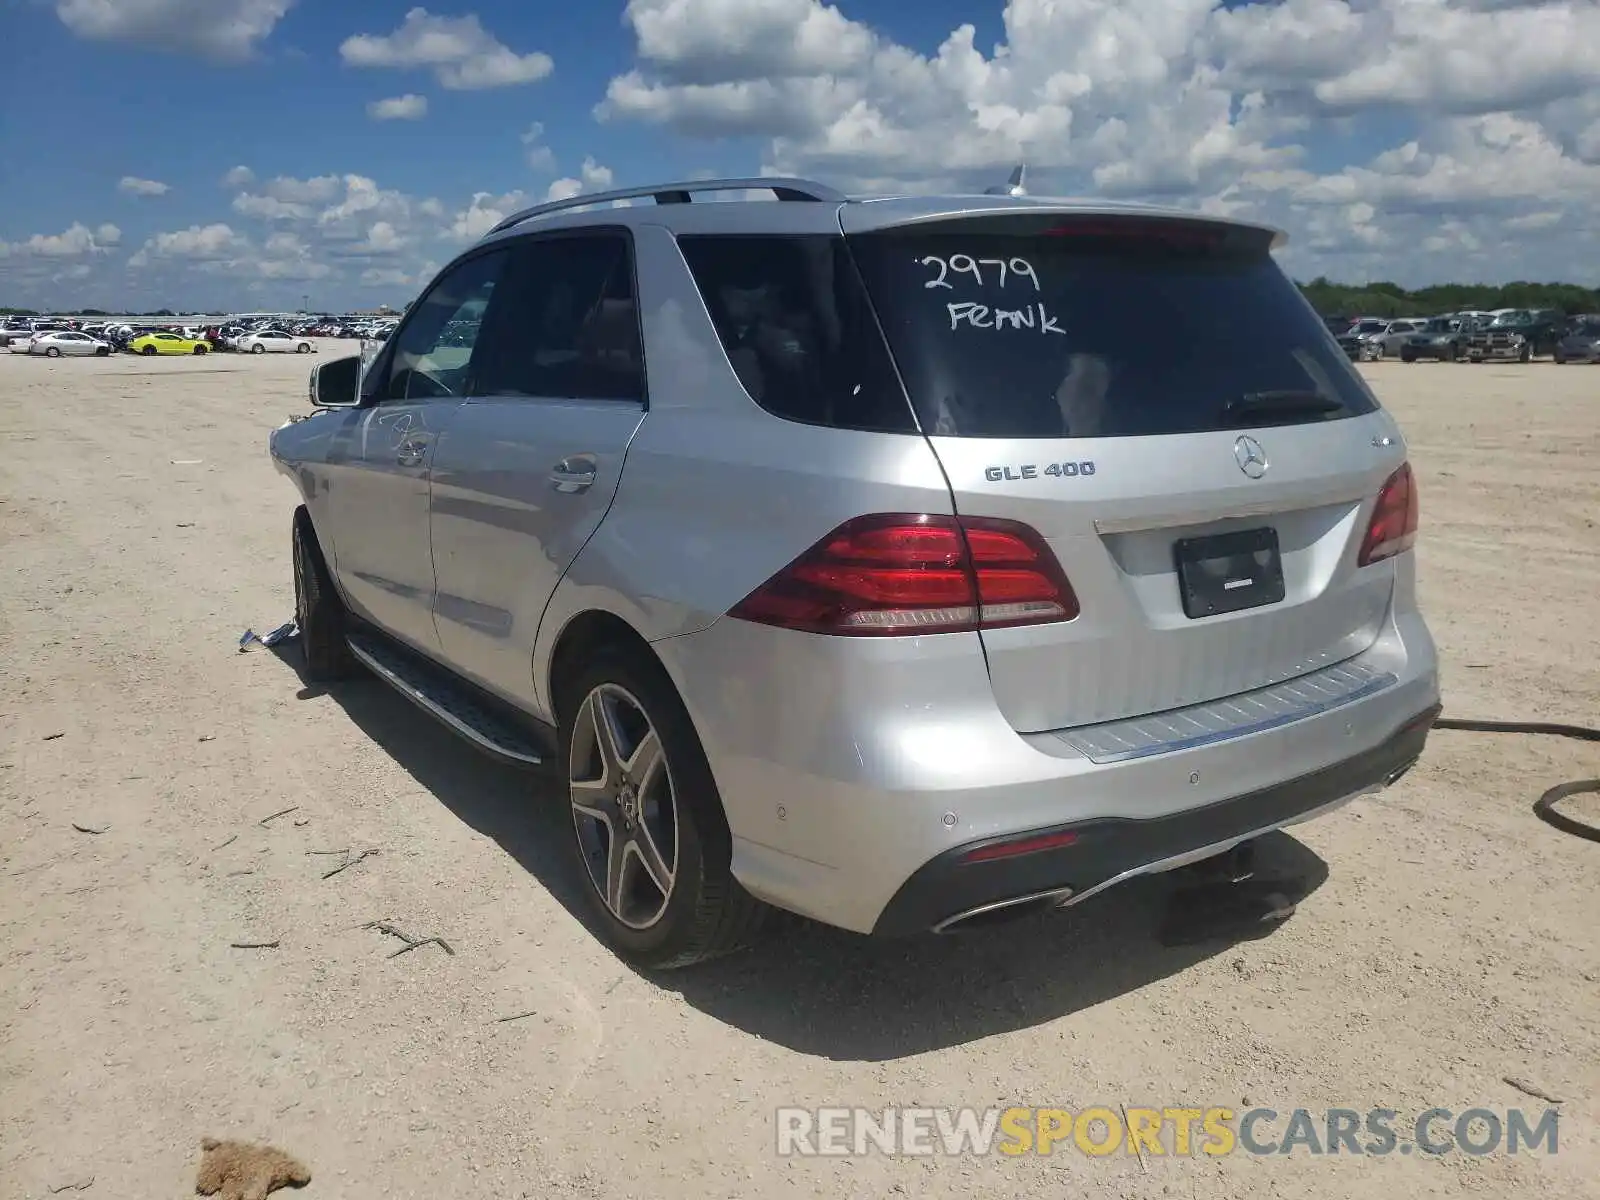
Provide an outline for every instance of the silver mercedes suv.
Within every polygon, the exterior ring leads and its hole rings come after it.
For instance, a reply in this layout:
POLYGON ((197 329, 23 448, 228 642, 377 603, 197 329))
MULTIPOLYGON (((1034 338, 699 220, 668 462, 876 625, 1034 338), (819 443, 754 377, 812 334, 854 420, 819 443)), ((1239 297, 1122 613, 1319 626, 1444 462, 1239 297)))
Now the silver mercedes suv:
POLYGON ((309 678, 372 672, 484 752, 560 774, 570 805, 571 847, 604 934, 618 953, 643 967, 682 966, 735 948, 773 906, 864 934, 949 930, 983 915, 1076 903, 1130 877, 1198 862, 1394 782, 1418 757, 1440 705, 1435 650, 1413 586, 1418 495, 1400 431, 1272 256, 1275 230, 1183 211, 1014 195, 849 197, 804 179, 698 181, 577 197, 512 215, 438 274, 376 356, 325 362, 311 374, 312 414, 273 431, 270 455, 303 496, 292 525, 297 614, 309 678))

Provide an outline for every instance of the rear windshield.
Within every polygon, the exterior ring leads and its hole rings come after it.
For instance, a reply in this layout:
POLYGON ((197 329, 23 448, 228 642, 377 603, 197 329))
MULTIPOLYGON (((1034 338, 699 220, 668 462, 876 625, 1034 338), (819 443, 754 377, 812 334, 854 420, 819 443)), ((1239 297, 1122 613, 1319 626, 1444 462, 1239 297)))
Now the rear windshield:
POLYGON ((1272 259, 1264 238, 1253 231, 1222 233, 1200 223, 1101 223, 1098 227, 1068 226, 1015 233, 944 224, 934 231, 902 230, 851 237, 852 247, 915 410, 927 434, 979 437, 1102 437, 1172 434, 1342 418, 1371 412, 1378 406, 1323 323, 1272 259))

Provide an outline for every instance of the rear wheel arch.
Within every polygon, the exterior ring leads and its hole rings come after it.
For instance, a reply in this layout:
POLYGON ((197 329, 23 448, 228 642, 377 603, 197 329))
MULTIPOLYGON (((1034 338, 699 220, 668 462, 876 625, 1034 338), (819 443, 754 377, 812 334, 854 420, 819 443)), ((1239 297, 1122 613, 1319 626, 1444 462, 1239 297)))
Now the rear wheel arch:
POLYGON ((571 686, 584 663, 606 650, 615 650, 651 663, 671 683, 664 666, 645 638, 624 619, 609 611, 590 609, 576 614, 568 620, 558 636, 550 656, 545 692, 549 699, 552 714, 560 721, 566 709, 578 699, 569 694, 571 686))

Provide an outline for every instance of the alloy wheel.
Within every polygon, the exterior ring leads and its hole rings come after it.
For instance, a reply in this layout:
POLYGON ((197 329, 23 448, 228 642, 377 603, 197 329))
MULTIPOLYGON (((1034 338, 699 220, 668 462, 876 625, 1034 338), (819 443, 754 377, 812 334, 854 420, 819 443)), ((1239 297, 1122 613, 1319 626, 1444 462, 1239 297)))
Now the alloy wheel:
POLYGON ((678 813, 671 771, 659 734, 639 700, 618 685, 607 683, 593 688, 580 706, 574 722, 569 761, 569 791, 580 851, 591 881, 612 916, 636 931, 650 928, 664 918, 673 890, 678 857, 678 813))

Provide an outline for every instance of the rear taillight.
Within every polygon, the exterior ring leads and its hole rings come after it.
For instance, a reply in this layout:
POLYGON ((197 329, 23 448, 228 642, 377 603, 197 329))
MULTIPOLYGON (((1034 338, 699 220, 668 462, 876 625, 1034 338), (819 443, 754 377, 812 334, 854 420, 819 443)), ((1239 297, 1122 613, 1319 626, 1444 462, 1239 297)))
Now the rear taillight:
POLYGON ((881 514, 856 518, 844 523, 734 607, 730 615, 746 620, 808 632, 861 636, 952 632, 1073 620, 1079 613, 1078 601, 1057 560, 1036 531, 1007 520, 916 514, 881 514))
POLYGON ((1390 558, 1411 548, 1415 541, 1419 524, 1419 507, 1417 487, 1409 463, 1403 463, 1385 482, 1379 494, 1358 558, 1358 566, 1365 566, 1390 558))

